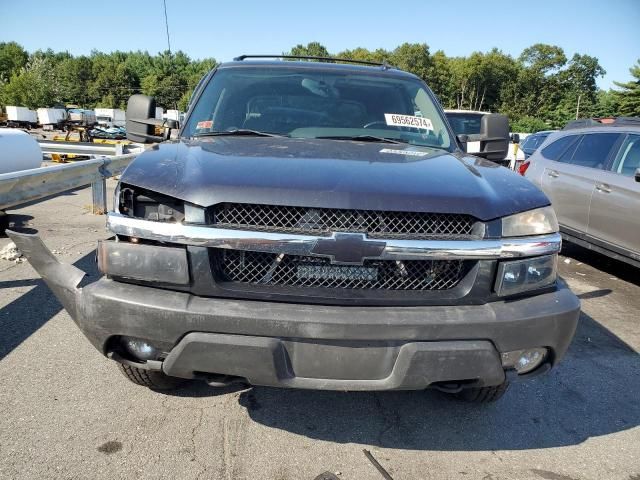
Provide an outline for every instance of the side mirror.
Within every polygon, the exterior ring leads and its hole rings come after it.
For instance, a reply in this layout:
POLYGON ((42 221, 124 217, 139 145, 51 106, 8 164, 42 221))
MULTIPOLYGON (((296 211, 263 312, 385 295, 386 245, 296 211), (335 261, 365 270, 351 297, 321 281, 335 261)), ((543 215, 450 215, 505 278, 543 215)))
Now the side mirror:
POLYGON ((517 133, 512 133, 511 136, 510 141, 515 144, 520 144, 520 135, 517 133))
POLYGON ((461 149, 465 152, 467 152, 467 145, 469 141, 469 136, 466 134, 459 134, 458 136, 457 134, 457 139, 460 145, 461 149))
POLYGON ((161 142, 168 139, 172 128, 177 128, 177 122, 173 121, 165 121, 155 118, 156 108, 156 103, 154 98, 149 96, 139 94, 135 94, 130 97, 128 101, 126 113, 126 123, 127 139, 140 143, 148 143, 161 142), (156 125, 165 129, 163 136, 155 135, 155 131, 156 125))
POLYGON ((637 168, 635 172, 634 177, 636 182, 640 182, 640 168, 637 168))
POLYGON ((509 131, 509 124, 507 116, 499 114, 486 114, 481 119, 481 128, 478 137, 480 141, 480 152, 473 154, 493 161, 499 161, 504 160, 507 155, 510 136, 509 131))

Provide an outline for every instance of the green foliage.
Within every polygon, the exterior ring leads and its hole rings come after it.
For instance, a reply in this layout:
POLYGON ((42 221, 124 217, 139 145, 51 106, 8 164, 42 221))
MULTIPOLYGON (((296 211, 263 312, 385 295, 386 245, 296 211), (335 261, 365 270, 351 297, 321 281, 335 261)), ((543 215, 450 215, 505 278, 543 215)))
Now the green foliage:
POLYGON ((0 104, 26 106, 30 108, 47 107, 57 105, 76 104, 86 108, 100 107, 115 108, 125 108, 129 95, 140 92, 155 96, 158 104, 164 108, 185 108, 193 90, 203 75, 216 65, 215 59, 192 60, 181 51, 174 53, 164 52, 154 56, 142 51, 102 53, 94 50, 89 56, 74 57, 67 52, 37 51, 30 55, 14 42, 0 44, 0 104))
POLYGON ((609 91, 599 90, 598 89, 596 107, 594 111, 594 117, 614 117, 620 115, 620 108, 619 99, 616 91, 610 89, 609 91))
POLYGON ((525 116, 516 121, 510 122, 510 130, 513 132, 518 132, 533 133, 544 130, 549 130, 550 126, 544 121, 538 118, 525 116))
POLYGON ((318 42, 309 42, 306 46, 299 44, 292 48, 288 55, 300 56, 330 57, 329 53, 326 48, 318 42))
POLYGON ((630 73, 636 79, 626 83, 614 82, 621 90, 615 92, 615 99, 619 106, 619 111, 621 115, 628 116, 640 116, 640 58, 634 66, 629 69, 630 73))
POLYGON ((20 45, 15 42, 0 42, 0 83, 9 81, 12 75, 17 74, 26 66, 29 57, 27 52, 20 45))
POLYGON ((7 84, 3 86, 1 93, 1 102, 5 105, 12 105, 25 106, 34 109, 45 105, 49 105, 53 104, 56 94, 56 87, 55 74, 53 70, 53 62, 51 57, 42 52, 37 52, 31 56, 26 66, 17 73, 12 74, 11 78, 7 84))
POLYGON ((559 69, 565 65, 566 61, 566 57, 562 48, 557 46, 544 44, 536 44, 525 49, 519 57, 520 62, 527 67, 539 73, 546 74, 559 69))
MULTIPOLYGON (((630 70, 635 80, 625 83, 616 83, 620 90, 598 91, 595 80, 606 73, 596 57, 577 53, 568 60, 562 48, 554 45, 536 44, 526 48, 517 59, 497 49, 486 52, 475 52, 466 57, 449 57, 442 51, 431 52, 426 43, 403 43, 393 50, 357 48, 338 52, 335 57, 390 64, 412 73, 426 81, 445 108, 469 109, 504 113, 509 116, 513 129, 525 132, 551 128, 559 128, 575 117, 640 115, 640 60, 630 70)), ((26 106, 33 108, 65 104, 77 104, 89 109, 96 106, 124 108, 130 95, 139 92, 155 96, 159 106, 185 110, 194 89, 200 80, 217 62, 213 59, 193 60, 181 51, 171 53, 167 51, 154 55, 144 51, 102 53, 94 50, 89 56, 74 57, 67 52, 39 51, 29 54, 15 42, 0 43, 0 104, 26 106)), ((292 55, 325 57, 332 56, 326 47, 317 41, 294 46, 288 53, 292 55)))

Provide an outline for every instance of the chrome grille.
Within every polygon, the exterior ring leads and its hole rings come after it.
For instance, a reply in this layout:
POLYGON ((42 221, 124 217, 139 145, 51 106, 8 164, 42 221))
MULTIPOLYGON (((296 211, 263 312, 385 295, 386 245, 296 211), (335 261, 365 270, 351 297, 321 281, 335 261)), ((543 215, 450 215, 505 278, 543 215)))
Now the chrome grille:
POLYGON ((218 272, 225 281, 264 285, 274 285, 298 287, 317 287, 321 288, 418 291, 445 290, 455 287, 465 274, 465 262, 460 260, 419 260, 403 261, 381 260, 365 260, 363 265, 332 265, 329 260, 324 258, 220 249, 214 249, 218 272))
POLYGON ((333 232, 340 231, 365 233, 371 238, 424 239, 471 239, 479 236, 475 227, 478 222, 473 216, 458 214, 334 209, 228 203, 212 206, 212 215, 215 226, 222 228, 300 234, 329 235, 333 232))

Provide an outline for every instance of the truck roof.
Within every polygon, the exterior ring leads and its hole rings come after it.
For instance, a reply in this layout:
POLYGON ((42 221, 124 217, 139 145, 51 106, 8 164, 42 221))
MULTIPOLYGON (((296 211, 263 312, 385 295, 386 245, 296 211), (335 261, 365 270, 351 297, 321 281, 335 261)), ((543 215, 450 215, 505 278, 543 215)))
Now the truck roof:
POLYGON ((257 60, 244 60, 225 62, 219 65, 217 68, 233 68, 256 67, 281 67, 285 68, 318 69, 338 71, 346 71, 362 73, 380 73, 391 76, 408 78, 413 79, 420 79, 416 75, 388 65, 367 65, 343 63, 331 63, 331 59, 328 61, 292 61, 255 59, 257 60))

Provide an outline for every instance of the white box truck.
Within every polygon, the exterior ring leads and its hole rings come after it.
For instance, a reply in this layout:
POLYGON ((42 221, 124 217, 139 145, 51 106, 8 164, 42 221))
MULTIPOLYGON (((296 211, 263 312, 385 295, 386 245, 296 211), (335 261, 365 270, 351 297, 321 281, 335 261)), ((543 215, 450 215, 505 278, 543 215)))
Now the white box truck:
POLYGON ((164 119, 171 120, 180 121, 183 117, 184 113, 183 115, 179 110, 172 109, 168 110, 167 110, 166 114, 162 116, 164 119))
POLYGON ((36 111, 28 109, 27 107, 11 106, 6 106, 7 120, 7 125, 10 127, 23 127, 30 128, 36 125, 38 121, 36 111))
POLYGON ((37 115, 38 123, 43 126, 52 125, 57 125, 63 122, 66 118, 66 110, 58 108, 41 108, 37 109, 37 115))
POLYGON ((98 124, 107 127, 121 126, 125 126, 126 120, 125 111, 120 109, 101 108, 97 108, 94 110, 98 124))

